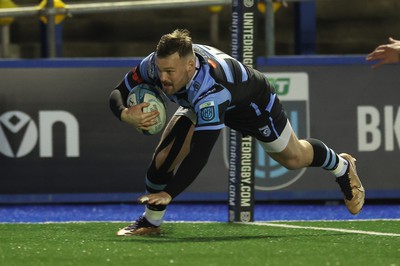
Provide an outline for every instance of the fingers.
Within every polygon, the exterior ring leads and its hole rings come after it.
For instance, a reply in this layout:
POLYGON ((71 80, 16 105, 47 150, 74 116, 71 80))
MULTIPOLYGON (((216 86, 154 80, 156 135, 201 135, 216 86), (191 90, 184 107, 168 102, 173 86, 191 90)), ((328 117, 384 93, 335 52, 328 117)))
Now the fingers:
POLYGON ((152 112, 143 113, 141 116, 141 122, 139 125, 140 128, 146 130, 150 129, 148 128, 158 123, 157 119, 156 119, 159 114, 159 112, 157 111, 150 111, 152 112))
POLYGON ((375 49, 372 53, 368 54, 366 58, 367 61, 371 61, 379 59, 382 59, 384 57, 385 49, 375 49))
POLYGON ((146 102, 145 102, 135 105, 136 107, 142 109, 143 111, 143 108, 148 107, 150 104, 146 102))
POLYGON ((157 116, 159 116, 159 112, 156 110, 148 112, 143 112, 143 108, 147 107, 151 104, 147 103, 142 103, 124 109, 121 113, 121 120, 130 124, 134 126, 139 129, 148 130, 149 127, 154 125, 157 124, 157 116))
POLYGON ((130 107, 128 112, 131 117, 131 119, 135 121, 134 125, 138 128, 143 130, 147 130, 152 126, 156 124, 157 124, 157 116, 159 116, 159 112, 156 110, 148 112, 143 112, 143 108, 147 107, 151 104, 147 103, 141 103, 134 106, 130 107))
POLYGON ((164 192, 160 192, 158 193, 145 195, 138 198, 138 203, 143 204, 164 205, 168 205, 171 201, 171 197, 168 193, 164 192))
POLYGON ((385 61, 381 61, 379 62, 376 64, 375 64, 370 68, 375 69, 376 69, 385 64, 387 63, 385 61))
POLYGON ((389 37, 389 42, 393 44, 393 43, 397 43, 397 45, 400 41, 400 40, 397 40, 391 37, 389 37))
MULTIPOLYGON (((148 112, 143 112, 142 110, 141 118, 144 120, 151 120, 155 118, 159 115, 159 112, 156 110, 155 110, 148 112)), ((147 107, 151 104, 143 102, 145 103, 143 103, 136 105, 136 108, 141 108, 139 109, 143 110, 143 108, 147 107)))
POLYGON ((143 204, 147 204, 149 200, 148 196, 144 196, 140 197, 137 199, 138 203, 143 204))
POLYGON ((169 203, 165 203, 167 200, 160 197, 156 197, 151 194, 143 196, 139 198, 138 199, 138 203, 143 204, 163 205, 167 205, 169 203))
POLYGON ((369 61, 374 61, 378 60, 378 62, 371 67, 374 69, 376 69, 385 64, 395 63, 400 62, 400 41, 396 40, 391 37, 389 37, 389 44, 386 44, 380 45, 374 49, 371 53, 366 56, 366 60, 369 61))
POLYGON ((169 205, 167 204, 171 201, 165 198, 155 198, 150 200, 149 199, 148 204, 159 205, 169 205))
POLYGON ((159 111, 155 110, 153 111, 143 113, 142 118, 145 119, 149 120, 151 119, 155 119, 160 114, 159 111))
POLYGON ((387 59, 385 59, 385 56, 380 54, 376 55, 374 55, 370 57, 367 57, 367 61, 373 61, 380 60, 377 63, 371 66, 372 69, 376 69, 385 64, 389 63, 387 59))

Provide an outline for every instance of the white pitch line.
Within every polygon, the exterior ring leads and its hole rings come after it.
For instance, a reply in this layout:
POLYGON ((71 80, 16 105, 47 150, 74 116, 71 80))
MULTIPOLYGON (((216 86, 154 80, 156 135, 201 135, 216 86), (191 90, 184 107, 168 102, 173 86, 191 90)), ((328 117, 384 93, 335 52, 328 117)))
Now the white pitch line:
POLYGON ((331 231, 347 233, 359 234, 374 235, 381 236, 385 236, 400 237, 400 234, 392 233, 377 232, 373 231, 352 230, 336 228, 313 227, 311 226, 304 226, 292 225, 284 224, 266 223, 257 222, 253 223, 250 224, 252 224, 262 226, 280 227, 284 228, 305 229, 315 230, 326 231, 331 231))

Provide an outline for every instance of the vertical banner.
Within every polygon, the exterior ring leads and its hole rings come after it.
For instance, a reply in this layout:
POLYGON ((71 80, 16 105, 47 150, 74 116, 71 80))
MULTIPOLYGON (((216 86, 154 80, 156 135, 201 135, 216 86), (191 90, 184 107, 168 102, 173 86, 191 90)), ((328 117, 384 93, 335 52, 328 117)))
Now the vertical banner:
MULTIPOLYGON (((250 222, 254 221, 254 172, 255 150, 255 142, 253 138, 249 137, 243 137, 235 131, 231 129, 229 131, 229 208, 229 222, 250 222)), ((255 68, 256 59, 255 50, 256 30, 257 0, 233 0, 232 5, 232 56, 246 65, 255 68)))

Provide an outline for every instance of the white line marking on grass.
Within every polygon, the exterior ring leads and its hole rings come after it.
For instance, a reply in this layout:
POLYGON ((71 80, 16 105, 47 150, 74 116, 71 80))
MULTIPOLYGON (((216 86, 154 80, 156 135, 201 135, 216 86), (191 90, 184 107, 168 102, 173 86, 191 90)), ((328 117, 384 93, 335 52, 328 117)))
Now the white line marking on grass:
POLYGON ((315 227, 309 226, 305 226, 291 225, 285 224, 265 223, 256 222, 251 224, 262 226, 279 227, 285 228, 302 229, 316 230, 325 231, 331 231, 347 233, 360 234, 372 235, 383 236, 387 236, 400 237, 400 234, 393 233, 389 233, 370 231, 354 230, 335 228, 315 227))

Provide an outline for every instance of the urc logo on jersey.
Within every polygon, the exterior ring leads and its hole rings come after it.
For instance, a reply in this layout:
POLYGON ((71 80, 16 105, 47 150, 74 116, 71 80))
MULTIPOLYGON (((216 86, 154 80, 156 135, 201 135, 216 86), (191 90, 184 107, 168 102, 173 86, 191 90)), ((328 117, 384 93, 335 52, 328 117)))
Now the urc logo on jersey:
POLYGON ((19 158, 28 155, 35 147, 38 142, 39 144, 39 157, 53 157, 53 125, 56 123, 62 123, 65 127, 65 133, 66 157, 79 157, 79 124, 76 118, 70 113, 66 111, 57 110, 55 111, 39 111, 38 120, 38 125, 32 120, 30 116, 23 112, 19 111, 9 111, 0 115, 0 153, 8 157, 15 158, 19 158), (17 145, 14 144, 18 141, 17 145), (19 138, 16 136, 22 136, 19 138))

